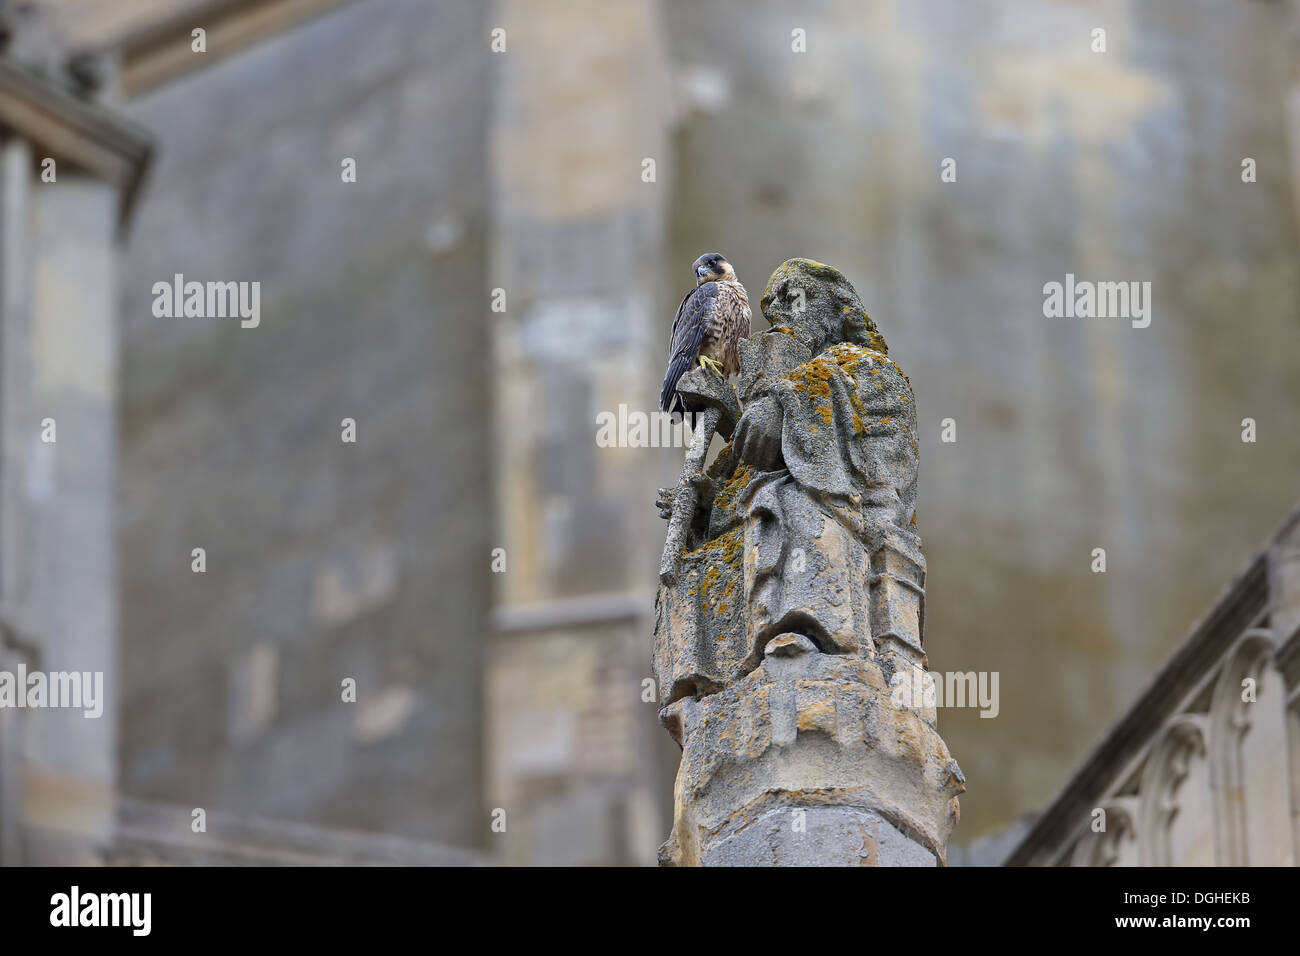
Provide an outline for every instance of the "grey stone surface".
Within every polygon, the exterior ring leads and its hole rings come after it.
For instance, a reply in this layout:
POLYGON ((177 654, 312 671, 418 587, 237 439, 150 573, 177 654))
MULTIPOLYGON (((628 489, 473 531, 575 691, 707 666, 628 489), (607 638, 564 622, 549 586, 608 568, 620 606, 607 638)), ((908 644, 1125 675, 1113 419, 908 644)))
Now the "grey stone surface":
POLYGON ((737 834, 721 841, 710 859, 710 865, 730 866, 769 865, 817 867, 848 866, 936 866, 936 860, 931 852, 913 841, 877 814, 851 807, 810 807, 800 811, 804 816, 800 820, 791 809, 769 810, 737 834))
POLYGON ((486 58, 465 38, 486 36, 486 9, 473 2, 381 1, 346 6, 130 103, 131 116, 160 137, 160 157, 131 234, 120 301, 123 341, 119 560, 122 571, 123 696, 122 789, 131 797, 470 845, 484 839, 482 655, 490 579, 488 451, 486 177, 490 99, 486 58), (195 280, 260 280, 261 326, 243 330, 235 320, 154 317, 151 286, 178 273, 195 280), (357 679, 357 704, 341 703, 342 678, 357 679), (207 573, 190 571, 194 547, 207 550, 207 573), (357 420, 357 443, 341 442, 343 418, 357 420), (344 157, 357 159, 357 183, 340 179, 344 157), (255 673, 250 654, 277 662, 255 673))

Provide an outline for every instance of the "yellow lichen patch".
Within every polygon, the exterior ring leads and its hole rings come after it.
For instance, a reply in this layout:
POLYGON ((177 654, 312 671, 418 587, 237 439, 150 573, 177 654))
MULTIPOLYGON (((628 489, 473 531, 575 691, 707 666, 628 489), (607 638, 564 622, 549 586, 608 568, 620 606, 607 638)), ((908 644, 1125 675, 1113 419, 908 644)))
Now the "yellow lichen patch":
MULTIPOLYGON (((837 343, 815 359, 801 365, 784 378, 794 383, 795 390, 825 401, 814 406, 822 424, 833 424, 830 383, 839 368, 848 378, 848 390, 853 412, 853 423, 856 436, 861 437, 866 433, 865 419, 869 417, 856 391, 856 377, 861 367, 874 365, 878 362, 902 375, 896 364, 882 351, 850 343, 837 343)), ((865 368, 869 375, 878 376, 882 368, 865 368)), ((886 391, 884 384, 878 381, 875 386, 875 391, 886 391)), ((891 424, 892 418, 877 419, 882 424, 891 424)), ((818 430, 817 422, 812 422, 809 427, 814 431, 818 430)))
POLYGON ((710 612, 712 602, 717 602, 716 613, 724 613, 735 596, 740 577, 738 565, 743 555, 744 535, 744 525, 739 525, 726 533, 683 555, 683 560, 702 560, 707 562, 707 568, 696 587, 689 590, 689 594, 702 596, 701 609, 706 612, 710 612))
POLYGON ((850 376, 856 375, 858 364, 864 360, 870 360, 871 353, 859 346, 849 343, 839 343, 827 350, 828 355, 850 376))
POLYGON ((696 597, 701 615, 714 620, 707 626, 716 643, 723 644, 736 641, 743 634, 744 626, 743 576, 741 565, 744 552, 744 525, 738 525, 729 531, 684 554, 682 560, 696 568, 689 578, 695 585, 687 592, 696 597))
POLYGON ((767 331, 771 332, 775 332, 787 335, 791 337, 796 337, 796 332, 793 327, 781 325, 783 326, 773 326, 767 331))
POLYGON ((829 382, 838 364, 819 357, 798 367, 784 378, 794 382, 796 391, 803 392, 811 396, 830 399, 829 382))
POLYGON ((735 566, 743 556, 744 536, 744 526, 738 526, 715 540, 720 544, 723 561, 730 566, 735 566))
POLYGON ((734 509, 738 497, 754 476, 754 469, 749 465, 743 462, 738 464, 731 476, 716 493, 714 499, 714 507, 726 510, 734 509))
POLYGON ((852 418, 855 432, 855 437, 862 437, 865 433, 865 425, 863 419, 867 414, 866 410, 861 401, 855 389, 849 391, 853 414, 852 418))
POLYGON ((717 565, 710 565, 706 571, 699 585, 697 591, 691 593, 707 594, 717 583, 721 575, 717 565))

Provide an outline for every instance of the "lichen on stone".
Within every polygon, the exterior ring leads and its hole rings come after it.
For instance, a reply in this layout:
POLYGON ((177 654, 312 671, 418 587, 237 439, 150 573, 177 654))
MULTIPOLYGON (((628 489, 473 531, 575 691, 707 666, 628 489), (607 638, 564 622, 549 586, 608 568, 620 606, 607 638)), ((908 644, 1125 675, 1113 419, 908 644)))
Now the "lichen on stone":
POLYGON ((855 437, 862 437, 865 433, 864 417, 868 414, 857 393, 856 389, 850 389, 849 395, 853 413, 852 418, 854 427, 855 437))
POLYGON ((744 525, 739 525, 683 555, 683 562, 695 568, 687 577, 694 582, 687 593, 698 598, 701 613, 713 619, 713 625, 708 628, 716 643, 724 643, 743 636, 744 615, 740 613, 743 606, 741 590, 744 543, 744 525))
POLYGON ((795 383, 794 390, 819 398, 830 399, 830 389, 829 382, 838 364, 819 357, 800 365, 784 378, 795 383))
POLYGON ((755 475, 754 469, 748 464, 741 462, 736 467, 731 475, 722 485, 715 494, 713 501, 713 508, 728 511, 734 510, 739 496, 755 475))

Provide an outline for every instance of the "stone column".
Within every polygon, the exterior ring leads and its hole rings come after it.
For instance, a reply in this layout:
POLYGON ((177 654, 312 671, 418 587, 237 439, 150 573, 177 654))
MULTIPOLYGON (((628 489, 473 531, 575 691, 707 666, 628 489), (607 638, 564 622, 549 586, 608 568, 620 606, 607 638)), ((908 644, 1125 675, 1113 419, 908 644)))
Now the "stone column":
MULTIPOLYGON (((115 662, 116 585, 112 515, 115 490, 117 337, 115 272, 117 199, 113 186, 67 171, 56 184, 34 190, 29 231, 32 259, 27 391, 21 404, 29 413, 15 437, 27 450, 26 486, 23 490, 28 548, 9 553, 7 564, 22 562, 25 579, 20 601, 38 654, 28 669, 96 675, 104 694, 116 697, 115 662), (54 427, 55 441, 45 441, 47 427, 54 427)), ((88 834, 95 842, 111 832, 116 771, 116 708, 100 698, 98 717, 86 717, 82 709, 53 709, 29 714, 24 744, 22 814, 30 831, 41 831, 42 858, 91 863, 80 848, 64 857, 64 844, 88 834)))
MULTIPOLYGON (((664 709, 663 722, 684 750, 674 794, 675 830, 660 859, 673 865, 808 866, 932 866, 944 863, 948 836, 958 820, 956 794, 964 790, 964 779, 936 729, 934 698, 924 684, 925 655, 907 663, 899 646, 920 645, 920 614, 924 564, 916 550, 907 560, 919 573, 909 578, 872 574, 871 614, 876 652, 872 655, 822 654, 808 637, 786 632, 767 641, 759 667, 717 694, 679 699, 664 709)), ((876 553, 881 564, 899 558, 901 553, 887 546, 876 553)))
POLYGON ((0 58, 0 138, 3 142, 0 218, 0 572, 0 669, 13 673, 63 674, 92 691, 80 707, 11 708, 0 714, 0 863, 83 865, 96 862, 113 835, 116 776, 116 586, 113 526, 116 450, 117 330, 117 263, 122 226, 151 151, 145 136, 94 101, 93 78, 84 69, 70 74, 64 53, 38 37, 37 24, 23 21, 8 25, 8 45, 0 58))
MULTIPOLYGON (((29 144, 12 135, 0 143, 0 671, 12 673, 29 653, 11 596, 15 593, 15 567, 8 556, 17 541, 20 511, 15 505, 21 484, 17 480, 22 459, 14 397, 19 392, 24 370, 19 358, 25 354, 25 347, 19 338, 26 325, 14 319, 26 312, 26 271, 22 238, 26 218, 31 160, 29 144)), ((0 708, 0 865, 16 861, 18 844, 17 729, 16 712, 0 708)))

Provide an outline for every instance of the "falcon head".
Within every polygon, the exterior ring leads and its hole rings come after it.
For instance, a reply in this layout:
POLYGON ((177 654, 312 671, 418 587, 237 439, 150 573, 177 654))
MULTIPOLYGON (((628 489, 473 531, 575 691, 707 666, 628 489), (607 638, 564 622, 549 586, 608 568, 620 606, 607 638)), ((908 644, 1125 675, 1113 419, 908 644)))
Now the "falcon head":
POLYGON ((693 265, 697 287, 709 281, 736 280, 735 270, 725 257, 717 253, 707 253, 698 258, 693 265))

